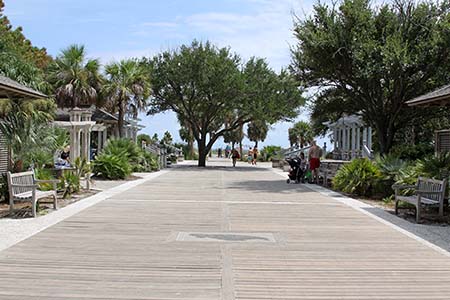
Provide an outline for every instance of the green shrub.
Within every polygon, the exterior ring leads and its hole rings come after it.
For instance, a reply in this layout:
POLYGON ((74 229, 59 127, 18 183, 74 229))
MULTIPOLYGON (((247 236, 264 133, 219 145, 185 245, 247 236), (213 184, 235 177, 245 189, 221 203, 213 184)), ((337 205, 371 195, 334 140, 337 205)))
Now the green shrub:
POLYGON ((0 202, 3 201, 9 202, 9 193, 7 177, 6 173, 2 173, 4 174, 0 174, 0 202))
POLYGON ((143 156, 143 152, 137 144, 133 141, 129 139, 113 139, 109 140, 105 147, 100 154, 105 154, 112 155, 120 157, 125 157, 130 164, 137 164, 142 162, 143 156))
MULTIPOLYGON (((34 172, 36 179, 43 180, 48 180, 55 179, 53 175, 51 169, 37 168, 33 170, 35 171, 34 172)), ((53 189, 53 184, 49 183, 42 183, 38 185, 41 190, 48 191, 53 189)))
POLYGON ((63 198, 66 198, 70 196, 74 193, 78 193, 81 189, 80 178, 76 172, 75 173, 71 171, 65 171, 62 176, 61 179, 61 185, 63 185, 64 189, 63 198))
POLYGON ((448 152, 438 155, 440 156, 429 156, 422 160, 422 166, 421 170, 424 176, 442 180, 449 177, 450 173, 450 153, 448 152))
POLYGON ((124 156, 120 156, 111 154, 101 153, 96 159, 93 163, 93 171, 96 176, 98 176, 114 180, 117 179, 124 179, 128 177, 131 173, 131 165, 124 156))
POLYGON ((414 145, 400 143, 396 145, 390 150, 391 154, 403 160, 408 161, 414 161, 420 159, 429 155, 429 154, 434 152, 434 145, 427 143, 421 143, 414 145))
POLYGON ((153 154, 149 152, 144 152, 145 171, 149 172, 150 171, 155 171, 159 170, 160 166, 159 165, 159 161, 157 155, 153 154))
POLYGON ((277 153, 281 151, 283 149, 279 146, 269 145, 270 146, 266 146, 261 150, 260 157, 261 157, 266 161, 270 161, 275 157, 277 153))
POLYGON ((350 163, 345 165, 338 171, 333 179, 333 187, 344 192, 360 196, 371 196, 382 178, 382 175, 378 167, 368 159, 355 159, 350 163))

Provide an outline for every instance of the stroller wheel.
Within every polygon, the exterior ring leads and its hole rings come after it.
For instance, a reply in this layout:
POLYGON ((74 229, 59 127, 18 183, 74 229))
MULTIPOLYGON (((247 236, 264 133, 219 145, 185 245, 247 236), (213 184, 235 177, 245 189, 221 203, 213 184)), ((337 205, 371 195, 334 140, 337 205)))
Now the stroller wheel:
POLYGON ((290 184, 290 179, 287 179, 286 182, 288 184, 290 184))

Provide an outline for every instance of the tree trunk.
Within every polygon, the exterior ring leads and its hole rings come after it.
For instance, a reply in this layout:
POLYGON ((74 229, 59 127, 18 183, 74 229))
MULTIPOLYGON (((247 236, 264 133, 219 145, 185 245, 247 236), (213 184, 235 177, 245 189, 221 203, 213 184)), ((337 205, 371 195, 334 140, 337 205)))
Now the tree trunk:
POLYGON ((379 149, 381 154, 387 154, 391 151, 393 139, 395 132, 393 128, 386 127, 385 124, 376 124, 378 141, 379 145, 379 149))
POLYGON ((258 141, 256 139, 255 143, 255 147, 258 148, 258 141))
POLYGON ((193 142, 192 140, 188 140, 188 150, 189 152, 187 154, 187 159, 193 159, 194 155, 194 147, 193 142))
POLYGON ((124 110, 123 103, 121 101, 117 104, 119 104, 118 119, 118 126, 119 138, 122 138, 123 136, 123 132, 124 114, 124 110))
POLYGON ((189 152, 190 150, 189 157, 187 158, 192 159, 194 158, 194 145, 193 132, 192 128, 190 124, 188 124, 189 135, 188 146, 189 152))
POLYGON ((198 167, 206 167, 206 160, 208 153, 208 151, 206 145, 206 141, 203 139, 201 139, 197 141, 198 145, 199 156, 198 161, 198 167))
POLYGON ((239 147, 240 157, 242 158, 243 157, 243 153, 242 140, 240 140, 239 143, 239 147))

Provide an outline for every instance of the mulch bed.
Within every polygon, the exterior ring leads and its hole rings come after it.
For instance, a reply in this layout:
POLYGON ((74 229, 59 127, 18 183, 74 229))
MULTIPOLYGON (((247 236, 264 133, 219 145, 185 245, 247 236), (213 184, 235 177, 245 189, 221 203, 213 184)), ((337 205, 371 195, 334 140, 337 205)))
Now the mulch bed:
MULTIPOLYGON (((14 202, 15 211, 11 214, 9 210, 10 208, 8 202, 4 201, 0 203, 0 218, 11 218, 15 219, 32 218, 31 206, 30 202, 14 202)), ((71 204, 79 201, 90 196, 94 195, 100 191, 94 190, 82 190, 78 193, 73 195, 69 198, 63 199, 60 193, 58 195, 58 207, 62 208, 71 204)), ((40 199, 39 204, 38 215, 45 215, 53 211, 53 198, 47 199, 40 199)))

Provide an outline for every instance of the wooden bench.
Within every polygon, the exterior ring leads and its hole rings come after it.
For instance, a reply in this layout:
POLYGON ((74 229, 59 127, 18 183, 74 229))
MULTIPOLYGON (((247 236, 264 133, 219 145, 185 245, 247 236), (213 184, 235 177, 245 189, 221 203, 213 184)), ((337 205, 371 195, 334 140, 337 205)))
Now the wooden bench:
POLYGON ((419 177, 416 185, 393 185, 392 187, 395 191, 395 214, 398 215, 398 203, 401 201, 406 202, 412 204, 416 207, 416 222, 419 222, 421 214, 421 205, 439 205, 439 216, 443 218, 445 192, 447 184, 447 180, 438 180, 421 177, 419 177), (416 194, 409 196, 404 196, 400 194, 400 189, 413 189, 416 194))
POLYGON ((41 199, 49 197, 53 197, 54 203, 54 209, 57 209, 57 203, 56 184, 60 181, 56 180, 35 180, 34 172, 30 171, 31 172, 14 173, 8 172, 7 175, 10 203, 10 211, 13 212, 14 210, 14 201, 31 201, 32 205, 32 213, 33 217, 36 217, 36 210, 37 202, 41 199), (53 190, 49 191, 44 191, 38 190, 38 183, 49 183, 53 184, 53 190))

